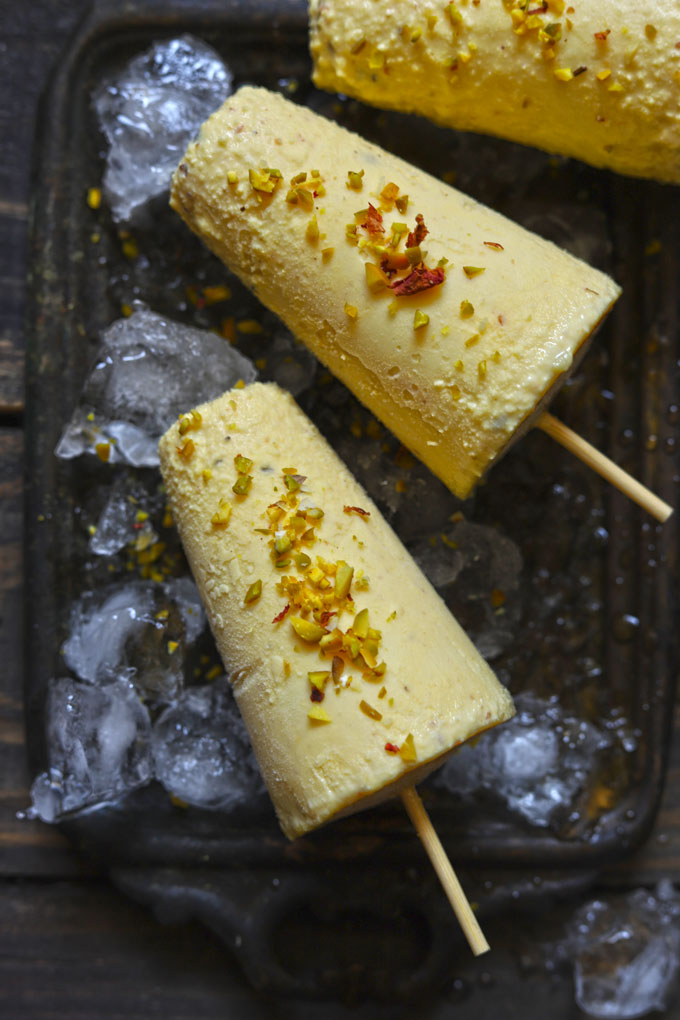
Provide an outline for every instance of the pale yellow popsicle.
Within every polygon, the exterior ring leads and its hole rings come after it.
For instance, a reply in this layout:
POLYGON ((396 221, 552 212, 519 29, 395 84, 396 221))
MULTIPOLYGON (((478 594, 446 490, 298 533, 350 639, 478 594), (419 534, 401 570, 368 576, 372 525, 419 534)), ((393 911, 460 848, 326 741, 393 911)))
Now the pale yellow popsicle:
POLYGON ((171 204, 205 242, 377 416, 460 497, 466 497, 485 471, 542 410, 549 395, 563 380, 620 291, 611 279, 414 167, 314 113, 264 89, 241 88, 205 124, 174 174, 171 204))
POLYGON ((363 490, 289 395, 273 384, 255 384, 231 391, 185 416, 167 432, 160 442, 161 465, 173 514, 266 783, 285 834, 293 838, 333 818, 372 805, 424 777, 462 742, 513 715, 513 702, 363 490))
POLYGON ((423 3, 418 0, 310 0, 310 41, 314 64, 314 81, 319 87, 353 96, 377 106, 417 113, 450 127, 496 135, 630 175, 678 183, 680 179, 680 8, 676 0, 658 0, 650 5, 631 0, 608 0, 570 5, 562 0, 494 0, 423 3))

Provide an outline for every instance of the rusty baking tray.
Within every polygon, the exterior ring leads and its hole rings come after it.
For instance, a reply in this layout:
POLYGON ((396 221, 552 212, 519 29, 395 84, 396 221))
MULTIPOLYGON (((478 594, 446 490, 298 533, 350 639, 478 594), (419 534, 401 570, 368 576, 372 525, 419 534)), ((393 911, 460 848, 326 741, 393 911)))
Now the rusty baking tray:
MULTIPOLYGON (((419 165, 586 258, 615 277, 625 292, 578 373, 558 396, 555 413, 675 506, 678 501, 680 222, 672 212, 678 196, 672 188, 622 178, 495 140, 446 132, 415 118, 378 112, 316 91, 311 87, 304 2, 133 2, 95 6, 62 58, 43 102, 36 149, 28 326, 27 635, 26 698, 31 759, 35 772, 44 768, 43 711, 47 679, 64 671, 59 655, 72 598, 112 576, 87 553, 86 523, 105 478, 105 467, 57 461, 52 451, 75 402, 101 332, 136 297, 160 312, 197 325, 217 326, 212 310, 187 302, 187 287, 225 279, 225 271, 162 205, 155 211, 154 226, 134 233, 144 267, 127 258, 105 210, 94 211, 84 202, 87 189, 101 183, 103 143, 89 102, 94 86, 107 74, 154 41, 189 31, 216 47, 233 70, 236 84, 248 82, 281 89, 419 165)), ((428 781, 422 794, 455 864, 468 865, 484 899, 484 868, 593 869, 638 845, 649 832, 663 784, 677 665, 677 520, 661 527, 538 432, 530 434, 507 455, 462 510, 469 520, 499 527, 521 550, 525 562, 515 635, 492 664, 512 690, 558 696, 565 709, 590 720, 623 718, 631 740, 625 752, 616 742, 601 761, 579 816, 557 829, 530 827, 485 794, 472 806, 428 781)), ((408 913, 414 893, 403 876, 423 855, 398 804, 361 814, 288 845, 268 808, 226 815, 173 806, 160 787, 152 786, 119 805, 63 823, 73 840, 110 866, 123 888, 173 914, 197 912, 230 940, 256 902, 272 927, 286 905, 314 902, 321 885, 336 907, 349 901, 376 910, 376 882, 408 913), (274 910, 263 890, 271 873, 287 891, 274 910)), ((364 412, 339 384, 333 384, 334 415, 316 388, 302 394, 301 405, 330 437, 343 433, 343 453, 352 467, 360 464, 364 412)), ((267 955, 263 933, 251 928, 245 963, 253 981, 286 990, 301 990, 267 955)), ((260 319, 265 332, 249 343, 248 354, 262 357, 273 322, 231 277, 235 317, 260 319)), ((454 604, 464 625, 475 627, 475 606, 454 604)), ((422 470, 418 481, 424 494, 439 483, 422 470)), ((391 518, 398 533, 405 527, 398 513, 391 518)))

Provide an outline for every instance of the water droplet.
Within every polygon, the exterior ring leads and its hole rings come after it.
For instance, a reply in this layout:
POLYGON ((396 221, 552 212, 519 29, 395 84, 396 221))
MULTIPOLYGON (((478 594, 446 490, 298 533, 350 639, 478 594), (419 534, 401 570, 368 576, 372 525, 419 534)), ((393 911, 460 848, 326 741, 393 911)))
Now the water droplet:
POLYGON ((677 448, 677 441, 675 437, 668 437, 664 440, 663 447, 664 453, 671 455, 675 453, 677 448))
POLYGON ((636 635, 639 624, 639 619, 631 614, 620 614, 613 619, 612 624, 612 633, 615 639, 622 642, 631 641, 636 635))
POLYGON ((667 414, 667 420, 669 424, 677 424, 680 420, 680 406, 676 404, 671 404, 668 409, 667 414))
POLYGON ((648 435, 645 441, 645 449, 651 452, 656 450, 658 445, 658 436, 653 433, 648 435))
POLYGON ((621 431, 620 438, 620 443, 627 446, 631 445, 634 441, 634 433, 632 429, 628 428, 621 431))

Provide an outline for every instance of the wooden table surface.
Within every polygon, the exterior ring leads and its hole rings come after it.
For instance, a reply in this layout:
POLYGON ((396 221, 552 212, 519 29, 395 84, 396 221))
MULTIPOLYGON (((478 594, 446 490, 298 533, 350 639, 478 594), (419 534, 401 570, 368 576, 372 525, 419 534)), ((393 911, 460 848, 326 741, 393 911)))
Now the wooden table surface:
MULTIPOLYGON (((24 305, 31 155, 37 98, 68 37, 88 5, 80 0, 40 0, 24 6, 0 4, 0 136, 4 141, 4 157, 0 163, 0 575, 0 859, 0 1017, 188 1017, 345 1016, 345 1008, 337 1004, 278 1005, 255 994, 218 940, 196 924, 164 928, 145 910, 116 893, 94 863, 80 860, 57 829, 17 819, 17 813, 28 806, 30 777, 26 760, 22 690, 22 619, 25 587, 22 550, 24 305)), ((542 999, 523 995, 521 964, 512 953, 513 936, 500 925, 496 934, 496 953, 466 979, 457 979, 427 1006, 427 1016, 451 1016, 457 1010, 469 1017, 544 1016, 542 999)), ((675 733, 664 798, 652 836, 638 852, 601 875, 600 886, 628 888, 667 877, 680 883, 680 713, 676 713, 675 733)), ((559 988, 552 984, 550 1008, 555 1017, 578 1016, 566 976, 559 988)), ((384 1015, 403 1015, 396 1007, 384 1015)))

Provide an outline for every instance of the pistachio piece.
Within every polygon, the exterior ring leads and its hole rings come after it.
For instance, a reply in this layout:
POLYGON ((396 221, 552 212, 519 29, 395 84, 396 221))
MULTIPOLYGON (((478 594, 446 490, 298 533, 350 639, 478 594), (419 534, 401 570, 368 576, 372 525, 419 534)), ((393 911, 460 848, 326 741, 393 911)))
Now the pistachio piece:
POLYGON ((327 632, 326 629, 321 626, 313 620, 307 620, 301 617, 296 616, 291 618, 291 624, 296 633, 304 640, 313 643, 318 643, 327 632))

